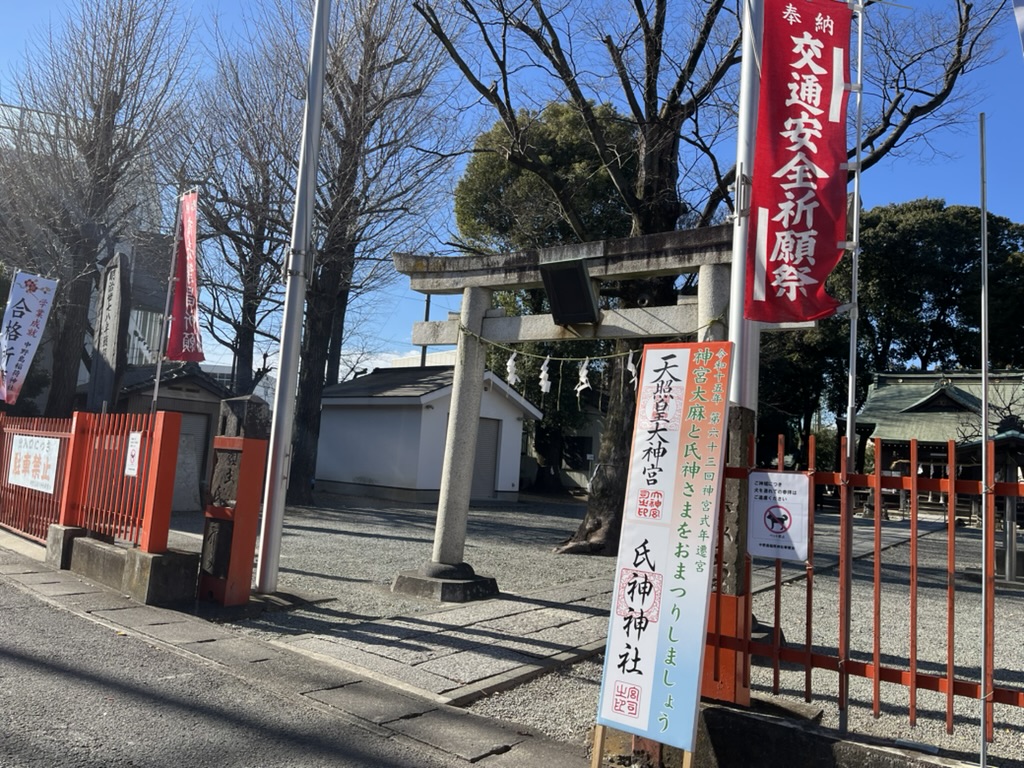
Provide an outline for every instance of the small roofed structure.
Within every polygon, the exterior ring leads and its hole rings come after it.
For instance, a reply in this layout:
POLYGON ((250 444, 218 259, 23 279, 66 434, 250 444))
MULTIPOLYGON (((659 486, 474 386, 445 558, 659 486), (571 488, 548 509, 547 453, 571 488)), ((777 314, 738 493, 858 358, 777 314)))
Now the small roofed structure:
MULTIPOLYGON (((443 457, 454 379, 454 367, 447 366, 375 369, 372 373, 325 388, 322 399, 322 411, 315 482, 318 490, 436 504, 440 492, 443 457)), ((485 374, 471 490, 472 499, 513 501, 518 497, 524 419, 540 419, 543 413, 489 370, 485 374)))
MULTIPOLYGON (((918 440, 919 464, 945 466, 950 439, 958 444, 958 461, 971 461, 969 446, 981 438, 982 377, 979 371, 929 372, 878 373, 858 416, 858 420, 875 424, 871 437, 882 439, 882 469, 888 470, 907 466, 910 440, 918 440)), ((1000 371, 988 373, 989 438, 1016 431, 1024 414, 1024 374, 1020 371, 1000 371)))

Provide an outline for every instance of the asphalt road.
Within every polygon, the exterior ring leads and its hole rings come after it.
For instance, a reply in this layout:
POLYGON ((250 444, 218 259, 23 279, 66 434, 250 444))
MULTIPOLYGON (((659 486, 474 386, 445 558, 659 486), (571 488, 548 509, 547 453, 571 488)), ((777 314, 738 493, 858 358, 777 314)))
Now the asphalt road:
POLYGON ((133 766, 187 768, 191 766, 292 768, 378 766, 429 768, 464 765, 457 757, 422 750, 346 721, 305 697, 287 695, 233 675, 222 668, 148 643, 52 605, 0 579, 0 767, 5 768, 111 768, 133 766))

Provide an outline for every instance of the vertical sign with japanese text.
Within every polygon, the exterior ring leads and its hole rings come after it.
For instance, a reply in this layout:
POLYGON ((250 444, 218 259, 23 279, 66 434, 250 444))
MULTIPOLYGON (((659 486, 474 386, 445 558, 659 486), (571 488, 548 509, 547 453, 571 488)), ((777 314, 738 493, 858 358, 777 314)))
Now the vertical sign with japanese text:
POLYGON ((179 230, 176 234, 175 271, 171 311, 171 319, 166 356, 168 360, 201 362, 205 360, 199 322, 199 299, 197 249, 197 191, 182 195, 179 222, 179 230))
POLYGON ((11 285, 7 307, 3 319, 2 335, 0 335, 0 398, 9 405, 16 402, 42 337, 55 296, 59 282, 19 271, 15 275, 11 285))
POLYGON ((715 541, 716 522, 723 478, 728 409, 727 396, 731 346, 728 342, 646 345, 642 359, 625 503, 597 722, 692 752, 695 739, 715 541))
POLYGON ((851 11, 847 4, 831 0, 765 0, 761 79, 755 147, 744 310, 746 319, 772 323, 813 320, 833 315, 839 303, 825 291, 826 280, 841 258, 846 237, 847 171, 846 117, 851 11))

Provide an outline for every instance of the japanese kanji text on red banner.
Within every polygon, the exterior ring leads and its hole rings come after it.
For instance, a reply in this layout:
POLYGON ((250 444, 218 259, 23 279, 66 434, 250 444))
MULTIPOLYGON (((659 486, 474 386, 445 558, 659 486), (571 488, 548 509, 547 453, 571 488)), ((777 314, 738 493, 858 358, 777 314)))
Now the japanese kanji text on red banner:
POLYGON ((843 254, 842 242, 846 240, 846 135, 847 89, 851 12, 847 4, 829 0, 765 0, 761 79, 753 177, 746 278, 745 318, 765 322, 808 321, 832 315, 839 303, 825 291, 825 282, 843 254))
POLYGON ((716 522, 724 471, 728 408, 727 395, 731 345, 725 341, 694 344, 657 344, 644 347, 624 511, 597 722, 692 752, 695 740, 715 542, 716 522))
POLYGON ((191 192, 182 196, 175 256, 175 280, 171 312, 171 319, 166 356, 169 360, 202 362, 204 358, 199 322, 199 299, 197 253, 197 192, 191 192))

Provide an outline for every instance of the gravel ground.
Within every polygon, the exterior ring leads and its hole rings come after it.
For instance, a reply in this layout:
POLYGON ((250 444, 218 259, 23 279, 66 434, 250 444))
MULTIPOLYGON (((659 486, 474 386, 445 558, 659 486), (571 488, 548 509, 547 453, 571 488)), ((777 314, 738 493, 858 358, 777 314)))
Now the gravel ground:
MULTIPOLYGON (((390 584, 398 571, 418 567, 430 560, 436 511, 433 507, 324 496, 316 508, 289 508, 285 521, 279 588, 306 596, 330 599, 328 603, 236 621, 241 630, 265 637, 329 630, 348 623, 438 610, 438 604, 390 593, 390 584)), ((539 502, 477 508, 470 512, 465 559, 479 571, 495 577, 504 592, 519 594, 581 579, 614 577, 613 559, 557 556, 551 550, 574 530, 585 512, 582 504, 539 502)), ((937 693, 919 691, 917 727, 908 725, 908 689, 882 683, 880 716, 872 714, 872 682, 851 678, 850 733, 934 745, 951 757, 977 763, 980 744, 977 700, 956 697, 954 734, 945 734, 945 698, 937 693)), ((584 743, 595 720, 602 662, 598 657, 472 704, 471 711, 529 725, 565 742, 584 743)), ((946 662, 946 534, 940 531, 919 539, 918 640, 919 670, 944 675, 946 662)), ((981 623, 979 583, 969 577, 980 562, 980 531, 961 527, 956 536, 955 664, 958 678, 977 681, 981 623)), ((897 666, 909 649, 909 544, 885 550, 881 558, 884 585, 879 620, 883 664, 897 666)), ((996 685, 1024 688, 1024 645, 1019 641, 1024 621, 1024 591, 998 587, 996 601, 996 685)), ((858 559, 854 570, 852 650, 855 660, 871 661, 874 614, 872 592, 873 558, 858 559)), ((838 635, 838 581, 836 572, 824 571, 814 576, 812 645, 833 655, 838 635)), ((988 747, 989 765, 1024 768, 1024 708, 995 705, 995 741, 988 747)), ((806 580, 782 586, 781 625, 788 643, 803 646, 806 580)), ((838 728, 836 673, 814 671, 814 703, 823 709, 823 726, 838 728)), ((783 666, 779 680, 779 697, 802 702, 804 672, 783 666)), ((763 624, 774 623, 774 598, 770 590, 754 597, 754 613, 763 624)), ((772 668, 754 666, 750 677, 753 692, 771 696, 772 668)), ((175 520, 175 527, 200 531, 202 523, 175 520)))

